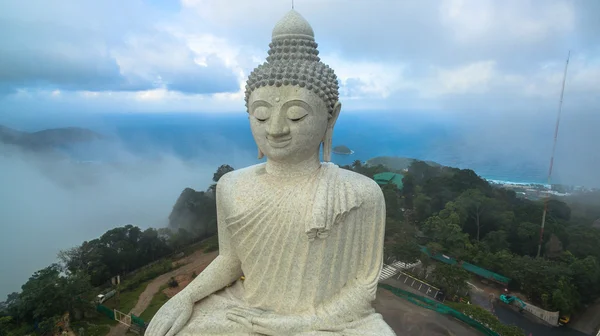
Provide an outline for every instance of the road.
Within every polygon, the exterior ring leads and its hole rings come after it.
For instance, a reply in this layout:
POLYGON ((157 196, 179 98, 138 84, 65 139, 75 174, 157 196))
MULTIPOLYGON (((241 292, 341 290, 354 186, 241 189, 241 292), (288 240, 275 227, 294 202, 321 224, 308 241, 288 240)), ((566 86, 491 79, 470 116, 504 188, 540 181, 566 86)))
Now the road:
POLYGON ((493 304, 490 298, 490 293, 473 286, 470 292, 471 296, 471 303, 480 306, 489 311, 493 312, 503 324, 510 325, 515 325, 521 328, 525 331, 525 335, 538 336, 586 336, 586 334, 566 326, 562 327, 553 327, 540 323, 538 318, 525 312, 521 314, 517 309, 507 305, 497 300, 493 304))
MULTIPOLYGON (((587 336, 587 334, 581 332, 570 328, 566 326, 562 327, 552 327, 541 324, 532 320, 502 303, 496 303, 494 306, 496 315, 502 323, 509 325, 516 325, 524 330, 525 330, 525 335, 540 336, 587 336)), ((535 320, 535 317, 531 318, 535 320)))
POLYGON ((591 335, 600 336, 600 300, 597 300, 597 302, 589 306, 581 313, 573 317, 569 325, 573 328, 591 335))

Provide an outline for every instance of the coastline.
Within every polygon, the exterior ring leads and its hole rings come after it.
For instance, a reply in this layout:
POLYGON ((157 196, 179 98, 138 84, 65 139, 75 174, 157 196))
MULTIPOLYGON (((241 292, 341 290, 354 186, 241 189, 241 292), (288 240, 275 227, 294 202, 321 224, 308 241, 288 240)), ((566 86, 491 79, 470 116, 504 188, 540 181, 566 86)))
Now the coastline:
POLYGON ((350 153, 344 153, 338 152, 334 150, 332 150, 333 153, 337 155, 344 155, 346 156, 351 155, 355 153, 353 150, 350 150, 350 153))
POLYGON ((546 183, 532 182, 518 182, 514 181, 497 179, 484 177, 485 176, 481 176, 483 179, 492 184, 512 185, 517 186, 542 186, 547 189, 551 189, 551 186, 546 183))

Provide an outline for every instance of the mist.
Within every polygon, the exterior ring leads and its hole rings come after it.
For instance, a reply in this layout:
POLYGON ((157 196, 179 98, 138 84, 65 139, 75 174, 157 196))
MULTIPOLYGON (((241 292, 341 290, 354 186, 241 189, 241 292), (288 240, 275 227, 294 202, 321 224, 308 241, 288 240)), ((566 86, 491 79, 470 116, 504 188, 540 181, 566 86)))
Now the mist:
MULTIPOLYGON (((482 168, 474 170, 481 175, 511 180, 511 176, 522 175, 524 171, 530 173, 532 180, 519 182, 546 183, 552 150, 556 118, 556 110, 548 110, 538 113, 510 111, 502 113, 488 113, 456 118, 453 128, 452 141, 440 141, 434 148, 438 150, 432 150, 433 157, 451 157, 451 159, 440 163, 463 168, 482 168)), ((586 187, 600 188, 600 152, 597 147, 600 142, 600 134, 597 129, 600 124, 600 114, 578 110, 564 109, 559 127, 551 183, 585 186, 586 187)))
POLYGON ((151 227, 158 228, 167 226, 170 212, 181 191, 187 187, 204 191, 212 182, 212 176, 220 164, 240 164, 240 160, 250 162, 253 156, 240 150, 235 153, 206 153, 200 156, 202 160, 185 160, 165 150, 157 150, 151 158, 138 156, 125 150, 117 142, 111 145, 112 154, 119 158, 118 163, 78 162, 66 159, 59 155, 43 155, 24 152, 14 147, 0 146, 0 254, 4 255, 0 263, 0 302, 9 292, 20 291, 20 287, 36 271, 56 261, 56 255, 60 250, 79 245, 84 241, 95 239, 111 228, 132 224, 143 229, 151 227), (226 162, 227 155, 235 154, 226 162))

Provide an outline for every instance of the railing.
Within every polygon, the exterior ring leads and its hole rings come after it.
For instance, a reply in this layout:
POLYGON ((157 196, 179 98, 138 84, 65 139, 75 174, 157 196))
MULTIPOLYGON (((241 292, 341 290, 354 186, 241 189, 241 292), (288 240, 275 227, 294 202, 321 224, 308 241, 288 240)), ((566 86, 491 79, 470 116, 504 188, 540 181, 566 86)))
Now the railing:
POLYGON ((420 260, 415 263, 407 263, 400 261, 395 261, 390 265, 384 264, 382 270, 380 274, 379 281, 381 281, 385 280, 394 276, 398 273, 400 269, 406 269, 413 268, 421 264, 420 260))
POLYGON ((96 310, 111 319, 119 322, 130 327, 133 325, 139 326, 142 330, 146 328, 146 324, 141 318, 130 313, 126 314, 115 309, 111 309, 101 304, 96 305, 96 310))

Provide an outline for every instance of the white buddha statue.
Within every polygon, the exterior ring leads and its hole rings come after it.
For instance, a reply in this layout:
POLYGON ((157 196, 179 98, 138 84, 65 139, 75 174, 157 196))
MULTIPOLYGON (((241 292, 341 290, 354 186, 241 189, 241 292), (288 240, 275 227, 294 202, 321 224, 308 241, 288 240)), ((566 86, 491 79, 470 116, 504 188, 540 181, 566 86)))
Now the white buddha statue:
POLYGON ((385 218, 385 203, 380 187, 371 179, 329 163, 321 163, 319 155, 322 143, 324 161, 330 161, 333 128, 340 112, 337 78, 332 69, 320 61, 312 27, 293 9, 274 28, 267 62, 259 66, 250 74, 246 88, 246 101, 252 133, 259 150, 259 157, 266 156, 267 162, 228 173, 219 180, 216 191, 218 220, 219 256, 184 289, 167 302, 155 315, 146 332, 146 336, 199 335, 338 335, 383 336, 395 334, 371 306, 376 294, 378 279, 382 266, 385 218))

